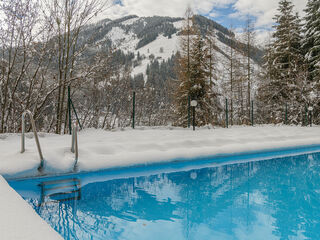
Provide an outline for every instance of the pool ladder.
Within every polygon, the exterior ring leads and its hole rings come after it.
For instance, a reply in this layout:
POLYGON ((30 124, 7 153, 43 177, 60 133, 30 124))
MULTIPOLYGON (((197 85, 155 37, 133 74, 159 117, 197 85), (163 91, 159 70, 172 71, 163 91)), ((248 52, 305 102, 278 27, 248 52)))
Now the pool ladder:
POLYGON ((24 153, 25 151, 25 116, 28 115, 29 115, 30 120, 36 143, 40 159, 40 164, 37 171, 42 172, 44 165, 44 160, 40 144, 34 120, 31 111, 27 110, 23 112, 22 117, 22 125, 21 144, 21 153, 24 153))
POLYGON ((79 156, 78 151, 78 122, 76 122, 73 126, 72 133, 72 137, 71 152, 75 154, 75 162, 74 166, 73 171, 77 171, 78 169, 77 162, 78 164, 78 154, 79 156))
MULTIPOLYGON (((35 139, 40 160, 40 164, 38 168, 38 172, 42 172, 44 167, 44 159, 41 148, 38 135, 33 117, 33 116, 30 110, 27 110, 23 112, 22 117, 22 124, 21 145, 21 153, 25 153, 25 119, 26 115, 29 115, 30 120, 32 129, 35 139)), ((75 161, 73 169, 73 171, 77 171, 78 167, 77 165, 78 163, 78 123, 76 122, 72 130, 72 139, 71 152, 76 154, 75 155, 75 161)))
POLYGON ((60 202, 74 200, 80 200, 81 198, 81 184, 80 179, 76 178, 71 178, 69 179, 63 179, 47 181, 42 182, 38 185, 41 187, 41 191, 40 206, 46 203, 53 202, 60 202))

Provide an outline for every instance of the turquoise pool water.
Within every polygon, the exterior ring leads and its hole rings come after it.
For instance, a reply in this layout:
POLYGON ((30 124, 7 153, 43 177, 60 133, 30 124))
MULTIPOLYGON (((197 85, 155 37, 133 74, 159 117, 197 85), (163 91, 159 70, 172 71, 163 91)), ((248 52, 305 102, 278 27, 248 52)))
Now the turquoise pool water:
POLYGON ((320 240, 320 153, 311 153, 289 157, 280 157, 263 161, 255 161, 217 166, 217 160, 203 159, 196 163, 172 163, 163 165, 86 173, 56 177, 9 181, 9 183, 37 212, 45 220, 66 239, 70 239, 151 240, 190 240, 234 240, 311 239, 320 240))

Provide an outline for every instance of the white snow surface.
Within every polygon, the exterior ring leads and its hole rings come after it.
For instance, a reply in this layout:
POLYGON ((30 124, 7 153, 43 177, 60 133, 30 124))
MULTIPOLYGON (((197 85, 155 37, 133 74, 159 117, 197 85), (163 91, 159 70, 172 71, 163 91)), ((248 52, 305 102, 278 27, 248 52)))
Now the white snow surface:
POLYGON ((161 58, 162 60, 166 60, 169 58, 179 50, 179 41, 180 41, 179 37, 175 34, 173 34, 171 38, 166 37, 162 35, 158 36, 157 39, 145 46, 137 50, 138 51, 140 52, 140 55, 144 55, 147 57, 152 54, 157 58, 161 58), (162 48, 164 52, 160 52, 160 48, 162 48))
POLYGON ((127 53, 130 52, 134 52, 137 44, 138 44, 139 40, 132 32, 124 33, 126 32, 122 29, 118 27, 113 27, 110 32, 106 35, 106 38, 109 38, 112 42, 116 48, 120 49, 127 53))
POLYGON ((133 17, 135 18, 131 18, 125 21, 121 22, 122 25, 131 25, 137 21, 138 19, 139 21, 139 17, 133 17))
MULTIPOLYGON (((126 129, 109 131, 90 129, 83 130, 79 134, 79 171, 87 171, 140 164, 148 164, 179 159, 185 159, 225 153, 232 153, 299 146, 305 145, 320 144, 320 127, 275 126, 268 125, 264 126, 221 128, 216 129, 204 128, 195 130, 169 127, 126 129)), ((0 223, 1 239, 14 240, 63 239, 39 217, 36 213, 7 183, 1 175, 11 177, 36 175, 39 159, 34 140, 29 132, 26 139, 26 150, 25 154, 20 154, 20 134, 0 134, 0 204, 1 208, 0 223)), ((71 136, 40 133, 40 140, 45 160, 45 173, 55 174, 69 172, 73 169, 74 155, 70 153, 71 136)))
POLYGON ((20 195, 13 190, 3 178, 4 177, 0 176, 0 209, 1 213, 0 218, 0 229, 1 239, 8 240, 44 240, 42 239, 51 240, 62 240, 62 237, 49 226, 32 208, 28 203, 24 201, 20 195))
MULTIPOLYGON (((202 128, 195 131, 188 129, 168 127, 128 129, 109 131, 90 129, 83 130, 79 134, 79 171, 91 171, 108 168, 169 161, 179 159, 184 159, 223 154, 269 149, 289 147, 303 145, 320 144, 320 127, 277 126, 265 125, 267 126, 220 128, 214 129, 202 128)), ((0 135, 0 175, 7 177, 21 177, 37 175, 37 168, 40 162, 34 139, 30 132, 26 139, 26 153, 20 154, 20 136, 16 134, 0 135)), ((75 155, 70 152, 71 140, 71 135, 58 135, 41 133, 40 141, 45 161, 45 168, 44 173, 53 174, 70 172, 73 168, 75 155)))

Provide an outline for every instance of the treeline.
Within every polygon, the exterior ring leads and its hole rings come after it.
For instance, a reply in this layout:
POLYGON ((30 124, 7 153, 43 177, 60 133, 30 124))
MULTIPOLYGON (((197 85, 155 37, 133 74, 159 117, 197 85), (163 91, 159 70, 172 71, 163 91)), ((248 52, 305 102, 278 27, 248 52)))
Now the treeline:
POLYGON ((306 14, 303 25, 302 20, 294 10, 294 6, 290 0, 281 0, 279 3, 278 13, 275 17, 276 24, 274 26, 275 30, 266 51, 264 69, 260 82, 258 92, 259 114, 262 123, 272 122, 275 123, 283 122, 286 114, 288 123, 297 124, 306 124, 312 113, 314 122, 319 123, 320 107, 319 109, 320 71, 320 6, 319 1, 313 0, 308 0, 306 9, 305 10, 306 14))
MULTIPOLYGON (((240 40, 233 35, 217 32, 198 17, 192 17, 192 24, 188 23, 181 33, 184 40, 182 47, 184 52, 180 59, 179 69, 181 73, 178 77, 176 104, 176 124, 186 126, 188 117, 188 98, 207 103, 196 107, 201 119, 199 119, 198 125, 214 124, 225 125, 227 109, 229 114, 228 119, 229 124, 251 124, 252 118, 258 123, 266 123, 307 124, 311 119, 318 124, 320 111, 319 104, 320 35, 319 12, 320 6, 317 0, 309 0, 305 9, 306 17, 302 20, 294 10, 294 6, 290 0, 281 0, 279 4, 278 13, 275 17, 274 31, 268 45, 263 54, 262 65, 258 65, 262 51, 256 48, 254 23, 251 19, 247 20, 240 40), (213 76, 209 73, 212 62, 208 65, 208 59, 214 59, 214 55, 205 56, 210 48, 210 44, 213 44, 213 49, 217 50, 216 54, 221 53, 227 58, 223 61, 224 69, 223 74, 213 71, 217 76, 213 76), (222 35, 227 48, 220 51, 211 40, 217 39, 221 40, 222 35), (213 84, 214 98, 207 97, 212 89, 207 87, 206 81, 213 84), (214 80, 207 81, 212 76, 220 86, 214 87, 214 80), (198 66, 193 70, 192 68, 198 60, 198 66), (199 22, 207 27, 199 28, 199 22), (192 71, 201 74, 194 77, 192 71), (195 54, 196 49, 203 54, 195 54), (224 110, 219 112, 219 104, 224 110), (210 101, 215 100, 215 103, 208 103, 210 101), (203 79, 201 84, 198 79, 203 79)), ((189 13, 188 19, 192 16, 193 15, 189 13)), ((215 65, 218 62, 213 60, 215 65)))

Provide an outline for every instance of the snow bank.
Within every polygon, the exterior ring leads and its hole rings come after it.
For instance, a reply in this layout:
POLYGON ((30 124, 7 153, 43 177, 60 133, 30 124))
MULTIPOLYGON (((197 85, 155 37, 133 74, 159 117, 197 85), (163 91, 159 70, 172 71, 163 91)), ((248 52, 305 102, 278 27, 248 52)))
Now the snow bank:
MULTIPOLYGON (((273 126, 267 126, 222 128, 218 129, 198 129, 194 132, 190 129, 174 128, 142 128, 134 130, 129 129, 114 131, 108 131, 89 129, 79 132, 79 171, 90 171, 107 168, 169 161, 175 159, 182 159, 208 156, 217 154, 232 153, 298 146, 316 144, 320 144, 320 127, 273 126)), ((37 168, 39 164, 39 159, 34 140, 30 133, 26 139, 26 153, 20 154, 20 136, 16 134, 0 135, 0 174, 6 177, 29 176, 37 174, 37 168)), ((45 173, 66 173, 73 169, 75 155, 70 152, 71 136, 67 135, 62 136, 51 134, 41 134, 40 140, 45 160, 45 173)))
POLYGON ((1 213, 0 218, 0 229, 1 239, 10 240, 44 240, 42 239, 51 240, 57 240, 63 238, 56 232, 34 211, 31 206, 20 197, 7 183, 0 175, 0 209, 1 213))

